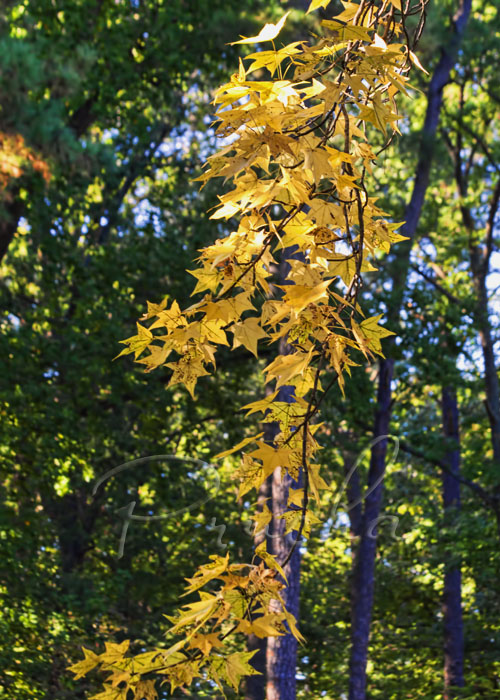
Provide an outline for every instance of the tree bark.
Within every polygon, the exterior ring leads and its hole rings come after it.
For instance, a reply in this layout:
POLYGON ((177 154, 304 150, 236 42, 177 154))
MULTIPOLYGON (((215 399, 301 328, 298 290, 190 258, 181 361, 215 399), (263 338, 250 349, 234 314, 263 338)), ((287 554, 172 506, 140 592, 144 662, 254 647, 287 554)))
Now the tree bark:
MULTIPOLYGON (((369 486, 379 479, 378 486, 365 498, 362 529, 357 553, 354 560, 352 577, 354 593, 350 661, 349 700, 366 700, 366 670, 374 591, 377 521, 379 516, 383 493, 383 481, 387 443, 391 414, 392 383, 395 361, 390 357, 391 345, 387 345, 388 358, 380 361, 378 392, 373 434, 374 440, 371 457, 369 477, 369 486)), ((444 87, 448 83, 471 10, 471 0, 461 0, 453 20, 448 44, 441 49, 441 56, 430 81, 427 93, 427 106, 421 141, 421 146, 411 198, 404 215, 405 223, 401 229, 401 234, 411 239, 399 245, 394 267, 392 291, 389 306, 389 323, 396 326, 400 315, 402 297, 408 274, 411 246, 415 237, 429 181, 435 138, 442 105, 444 87)))
MULTIPOLYGON (((251 666, 262 675, 247 676, 246 680, 245 689, 245 700, 265 700, 266 696, 266 668, 267 646, 267 638, 260 638, 253 634, 248 637, 247 647, 249 651, 257 650, 251 661, 251 666)), ((269 477, 261 486, 259 490, 257 511, 262 510, 264 504, 272 502, 272 477, 269 477)), ((255 534, 254 539, 254 550, 266 539, 267 532, 264 530, 255 534)), ((265 435, 266 441, 270 441, 265 429, 265 435)), ((268 429, 270 424, 265 424, 265 428, 268 429)), ((271 551, 268 543, 267 551, 271 551)))
MULTIPOLYGON (((483 357, 486 398, 485 405, 491 431, 491 439, 494 461, 500 464, 500 386, 496 366, 493 335, 489 311, 487 281, 490 270, 491 255, 493 251, 493 238, 496 219, 500 202, 500 177, 497 181, 490 199, 488 216, 482 241, 478 241, 478 231, 472 210, 465 202, 469 192, 469 174, 463 166, 462 158, 461 133, 457 131, 457 146, 452 149, 452 157, 454 161, 456 186, 461 200, 460 208, 463 224, 469 239, 469 256, 471 277, 476 298, 473 310, 474 321, 477 329, 483 357)), ((500 497, 500 484, 495 494, 500 497)))
MULTIPOLYGON (((279 637, 270 637, 261 641, 252 635, 248 641, 248 649, 259 649, 251 663, 263 675, 249 677, 246 686, 245 700, 296 700, 296 682, 297 640, 289 633, 279 637)), ((259 499, 270 501, 270 506, 273 516, 267 535, 267 550, 276 557, 279 563, 283 563, 294 543, 295 533, 285 534, 285 520, 279 517, 287 510, 289 486, 298 488, 301 480, 296 484, 287 473, 284 477, 279 466, 259 491, 259 499)), ((298 621, 300 582, 300 549, 298 545, 284 569, 287 579, 282 595, 286 607, 298 621)), ((282 259, 276 272, 277 285, 286 285, 290 267, 288 260, 300 256, 295 247, 283 249, 282 259)), ((282 386, 276 397, 276 401, 291 403, 295 401, 294 386, 282 386)), ((279 423, 265 423, 264 427, 265 441, 272 445, 279 431, 279 423)), ((290 351, 290 347, 284 337, 279 343, 279 355, 287 355, 290 351)), ((254 543, 256 547, 263 540, 262 536, 254 543)), ((266 394, 273 390, 267 384, 266 394)))
MULTIPOLYGON (((289 633, 283 636, 267 638, 267 671, 266 700, 295 700, 296 694, 296 678, 297 640, 289 633)), ((287 508, 288 494, 291 485, 296 488, 300 485, 296 483, 288 476, 282 479, 281 468, 277 468, 272 476, 273 516, 271 536, 271 551, 280 563, 284 561, 293 544, 296 533, 285 534, 285 520, 279 517, 287 508)), ((282 594, 287 609, 298 621, 299 617, 300 572, 300 546, 297 546, 285 568, 287 584, 282 594)), ((280 400, 287 400, 283 396, 280 400)))
MULTIPOLYGON (((444 700, 452 700, 457 697, 456 688, 464 687, 463 665, 464 647, 461 590, 461 568, 460 561, 452 552, 445 563, 443 598, 444 638, 444 700)), ((456 392, 454 388, 444 386, 442 390, 442 409, 443 433, 447 442, 454 442, 454 446, 450 446, 444 458, 450 471, 442 471, 442 493, 446 527, 452 530, 460 511, 460 481, 456 478, 460 476, 460 453, 459 418, 456 392)))
MULTIPOLYGON (((478 246, 473 246, 470 251, 471 269, 476 297, 476 303, 474 313, 474 317, 478 330, 484 365, 484 377, 486 397, 485 405, 490 425, 493 456, 494 461, 500 464, 500 389, 495 357, 493 336, 488 305, 488 293, 486 281, 489 270, 489 256, 482 256, 478 246)), ((495 201, 491 203, 495 205, 495 214, 498 206, 498 194, 495 201)))
MULTIPOLYGON (((266 700, 266 680, 267 638, 259 638, 256 634, 252 634, 248 637, 247 646, 249 651, 257 650, 251 661, 251 666, 262 675, 247 676, 245 686, 245 700, 266 700)), ((272 510, 272 476, 269 476, 259 489, 257 511, 262 511, 265 504, 270 505, 272 510)), ((255 533, 253 542, 254 550, 265 540, 267 540, 267 550, 271 552, 269 533, 267 527, 263 530, 255 533)), ((270 423, 264 423, 263 428, 265 441, 271 445, 274 441, 276 434, 277 428, 276 424, 270 423)), ((273 393, 269 383, 266 387, 266 395, 273 393)))
POLYGON ((372 615, 374 590, 377 523, 380 512, 383 490, 383 483, 390 417, 391 391, 390 387, 393 371, 393 361, 389 359, 381 362, 374 432, 375 443, 371 451, 367 494, 364 501, 359 532, 359 543, 353 559, 353 571, 351 581, 351 641, 349 695, 349 700, 363 700, 366 696, 366 671, 370 630, 372 615))

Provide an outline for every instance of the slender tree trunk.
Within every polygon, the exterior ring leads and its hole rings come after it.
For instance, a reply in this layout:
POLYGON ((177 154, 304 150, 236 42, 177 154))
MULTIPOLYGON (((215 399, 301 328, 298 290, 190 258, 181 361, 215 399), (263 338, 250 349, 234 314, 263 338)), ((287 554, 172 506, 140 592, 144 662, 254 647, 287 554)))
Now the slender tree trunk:
POLYGON ((367 489, 359 531, 359 543, 354 556, 351 589, 351 640, 349 700, 363 700, 366 696, 366 670, 368 655, 368 649, 373 603, 375 571, 377 521, 379 517, 383 492, 382 482, 385 470, 385 462, 390 416, 391 393, 390 388, 393 372, 393 361, 389 359, 381 363, 374 432, 374 445, 371 452, 367 489))
MULTIPOLYGON (((383 494, 383 481, 387 443, 391 414, 392 383, 395 362, 389 355, 391 348, 388 343, 388 358, 380 361, 377 403, 373 434, 374 440, 371 457, 368 485, 379 484, 365 497, 362 528, 352 576, 353 590, 349 693, 349 700, 366 700, 366 670, 374 591, 377 523, 383 494)), ((390 325, 397 325, 401 307, 402 296, 406 283, 410 259, 411 246, 415 237, 429 180, 435 140, 442 104, 444 87, 449 81, 451 72, 455 64, 459 47, 471 10, 471 0, 462 0, 453 19, 448 44, 441 49, 441 56, 430 81, 427 94, 427 107, 421 141, 421 148, 414 181, 412 195, 404 216, 406 222, 401 229, 401 234, 407 236, 410 240, 399 245, 395 262, 389 316, 390 325)))
MULTIPOLYGON (((279 637, 272 637, 262 640, 251 636, 248 643, 248 649, 259 649, 252 661, 252 666, 261 672, 262 676, 253 676, 248 679, 245 700, 295 700, 296 688, 297 640, 289 633, 279 637)), ((279 517, 287 508, 289 487, 299 487, 288 474, 283 478, 279 466, 258 493, 264 503, 266 499, 273 514, 272 522, 267 535, 267 548, 277 559, 280 564, 284 561, 293 545, 295 533, 285 534, 285 521, 279 517)), ((298 621, 300 582, 300 548, 297 546, 290 560, 284 568, 287 580, 282 596, 286 607, 298 621)), ((293 247, 284 249, 281 262, 277 271, 277 285, 287 284, 287 278, 290 267, 288 260, 301 255, 293 247)), ((282 386, 275 400, 290 403, 295 402, 294 386, 282 386)), ((276 423, 265 423, 264 428, 266 442, 273 444, 280 426, 276 423)), ((284 355, 291 351, 286 339, 281 339, 279 347, 279 354, 284 355)), ((265 535, 262 535, 259 541, 255 541, 255 546, 259 545, 265 535)), ((267 385, 266 392, 270 392, 271 388, 267 385)))
MULTIPOLYGON (((468 176, 463 166, 461 148, 456 148, 453 153, 455 168, 455 176, 458 192, 462 200, 461 208, 462 220, 469 237, 469 248, 470 268, 473 286, 476 297, 473 314, 479 337, 484 363, 484 376, 486 396, 485 404, 491 431, 491 440, 493 452, 493 458, 500 466, 500 386, 496 366, 493 335, 490 317, 488 299, 487 278, 490 271, 490 262, 493 249, 493 238, 497 214, 500 203, 500 178, 493 191, 489 205, 489 212, 484 234, 484 240, 479 244, 477 239, 479 232, 477 228, 471 208, 464 203, 469 193, 469 185, 468 176)), ((496 493, 500 496, 500 484, 496 493)))
MULTIPOLYGON (((292 633, 281 636, 268 638, 266 665, 267 678, 266 689, 266 700, 296 700, 296 669, 298 644, 292 633)), ((301 473, 296 483, 288 474, 284 477, 279 466, 272 475, 272 507, 273 517, 271 527, 269 549, 280 564, 284 562, 296 538, 296 532, 285 533, 285 521, 280 517, 287 509, 289 487, 299 488, 302 481, 301 473)), ((285 568, 287 580, 282 596, 287 610, 299 620, 300 572, 301 557, 300 546, 297 546, 285 568)), ((289 260, 294 258, 303 259, 302 254, 292 247, 284 249, 279 271, 280 285, 285 284, 290 270, 289 260)), ((291 403, 295 401, 294 386, 284 386, 280 388, 276 401, 291 403)), ((280 354, 284 355, 290 353, 290 347, 284 338, 280 343, 280 354)))
MULTIPOLYGON (((296 700, 296 677, 297 641, 290 632, 283 636, 268 638, 266 665, 267 678, 266 689, 266 700, 296 700)), ((280 564, 284 562, 296 538, 296 532, 285 534, 285 521, 280 517, 287 509, 289 487, 300 487, 288 474, 284 478, 279 466, 272 475, 272 508, 273 516, 270 534, 269 549, 280 564)), ((286 607, 298 621, 300 585, 300 547, 297 545, 289 562, 285 567, 287 582, 282 594, 286 607)), ((277 400, 289 403, 295 402, 293 386, 283 386, 278 393, 277 400)), ((283 340, 280 346, 280 354, 287 354, 289 347, 283 340)))
MULTIPOLYGON (((296 676, 297 640, 289 633, 283 636, 267 638, 267 675, 266 700, 295 700, 296 694, 296 676)), ((283 562, 293 545, 296 533, 285 534, 285 521, 278 517, 286 510, 289 486, 297 486, 290 477, 282 480, 281 469, 277 468, 273 475, 273 525, 271 534, 272 542, 272 552, 279 562, 283 562)), ((300 547, 297 545, 290 560, 284 569, 288 582, 283 592, 283 597, 287 608, 298 620, 299 608, 300 580, 300 547)))
POLYGON ((475 313, 475 319, 477 323, 484 364, 484 377, 486 397, 485 403, 491 431, 491 440, 494 460, 500 465, 500 388, 495 358, 494 345, 488 306, 488 294, 486 284, 487 270, 481 270, 481 265, 473 259, 476 255, 472 254, 471 265, 475 290, 477 297, 477 301, 475 313))
MULTIPOLYGON (((248 650, 258 649, 252 660, 252 666, 263 675, 252 676, 247 679, 245 700, 296 700, 296 673, 297 641, 290 633, 283 636, 260 639, 254 635, 249 636, 248 650)), ((277 468, 273 474, 262 486, 259 492, 259 500, 262 504, 267 501, 273 513, 273 519, 267 538, 267 550, 274 555, 280 563, 284 561, 294 542, 294 533, 285 534, 285 522, 279 516, 286 510, 290 486, 298 487, 289 476, 282 480, 281 468, 277 468)), ((300 550, 298 546, 285 568, 287 583, 286 588, 281 593, 287 609, 298 619, 299 609, 300 577, 300 550)), ((276 433, 276 424, 266 424, 266 440, 272 442, 276 433)), ((294 397, 289 387, 284 387, 285 390, 278 395, 279 400, 283 401, 294 397)), ((256 535, 254 542, 256 548, 267 535, 262 531, 256 535)))
MULTIPOLYGON (((464 687, 463 664, 464 648, 461 591, 461 567, 458 558, 451 553, 445 564, 443 597, 444 639, 444 700, 452 700, 457 697, 455 688, 464 687)), ((449 471, 442 471, 442 493, 446 527, 452 529, 460 510, 460 483, 457 477, 460 475, 460 454, 459 421, 456 391, 453 387, 442 387, 442 410, 443 432, 446 439, 455 443, 446 453, 445 458, 449 471)))
MULTIPOLYGON (((248 639, 247 646, 249 651, 257 650, 251 661, 252 666, 262 675, 247 676, 245 690, 245 700, 266 700, 266 674, 267 652, 267 638, 259 638, 257 635, 251 634, 248 639)), ((272 509, 273 489, 273 478, 271 474, 266 480, 259 489, 257 509, 259 512, 263 510, 264 504, 272 509)), ((271 540, 268 529, 268 527, 254 534, 254 551, 265 540, 267 540, 267 551, 272 553, 271 540)), ((264 438, 267 443, 272 444, 277 434, 277 425, 274 423, 263 423, 264 438)), ((272 388, 270 384, 267 384, 265 389, 266 397, 272 393, 272 388)))
MULTIPOLYGON (((460 130, 457 130, 456 145, 451 144, 451 154, 454 161, 457 190, 460 197, 460 207, 463 224, 469 239, 469 249, 470 269, 475 296, 473 315, 481 347, 484 366, 484 381, 486 397, 484 402, 489 423, 493 458, 496 468, 500 469, 500 385, 496 363, 493 332, 488 301, 487 279, 490 272, 491 257, 494 250, 494 236, 498 211, 500 204, 500 177, 497 181, 491 195, 483 239, 481 240, 481 224, 478 229, 472 208, 466 202, 469 192, 469 170, 464 168, 460 130)), ((490 503, 495 513, 498 533, 500 537, 500 479, 492 490, 490 503)))
MULTIPOLYGON (((267 638, 260 638, 253 634, 248 637, 247 647, 249 651, 257 650, 255 655, 252 657, 251 664, 261 675, 248 676, 246 679, 245 694, 245 700, 266 700, 266 672, 267 638)), ((257 508, 259 512, 267 502, 268 506, 272 501, 272 475, 260 486, 259 492, 257 508)), ((266 539, 267 531, 263 529, 261 532, 257 532, 254 537, 254 550, 266 539)), ((265 424, 265 438, 267 442, 272 442, 268 433, 272 424, 265 424)), ((272 551, 268 543, 268 551, 272 551)))

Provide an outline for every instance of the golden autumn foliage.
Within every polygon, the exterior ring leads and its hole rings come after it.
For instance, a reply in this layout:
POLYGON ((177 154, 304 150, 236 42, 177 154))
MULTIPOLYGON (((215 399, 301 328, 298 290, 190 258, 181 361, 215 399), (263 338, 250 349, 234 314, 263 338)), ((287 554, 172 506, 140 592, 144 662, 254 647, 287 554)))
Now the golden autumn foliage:
MULTIPOLYGON (((194 397, 197 380, 215 369, 218 346, 244 347, 256 356, 263 343, 277 346, 285 338, 290 352, 276 355, 264 370, 267 382, 275 382, 275 392, 244 407, 249 414, 260 413, 262 422, 273 422, 279 427, 273 444, 268 444, 260 432, 216 457, 244 451, 236 474, 240 496, 259 487, 276 468, 302 482, 300 489, 290 489, 288 509, 283 515, 287 532, 296 532, 296 544, 319 521, 309 506, 326 486, 316 462, 318 423, 312 423, 325 392, 337 383, 344 392, 346 375, 362 360, 382 354, 381 339, 391 333, 380 325, 381 315, 365 318, 358 298, 364 274, 377 271, 371 260, 377 250, 387 254, 392 244, 402 240, 370 191, 371 166, 377 157, 369 141, 372 128, 387 136, 398 130, 397 93, 406 91, 409 66, 419 62, 409 48, 400 1, 378 2, 344 2, 344 12, 322 23, 325 33, 313 44, 298 42, 278 48, 275 43, 287 17, 265 27, 258 36, 235 42, 265 45, 265 49, 248 55, 232 78, 215 93, 217 132, 228 144, 208 159, 201 183, 220 176, 234 184, 210 218, 236 222, 232 232, 200 251, 198 267, 190 272, 196 280, 193 293, 196 298, 190 307, 182 310, 176 301, 149 304, 135 335, 125 340, 122 355, 132 353, 148 372, 164 365, 171 370, 170 385, 183 384, 194 397), (271 279, 280 259, 286 261, 288 272, 279 290, 271 279), (293 401, 280 401, 279 388, 292 387, 293 401), (268 72, 267 79, 252 80, 253 71, 268 72), (329 371, 328 386, 321 385, 322 373, 329 371)), ((283 604, 284 566, 292 554, 278 563, 262 543, 255 554, 261 563, 238 564, 216 554, 189 579, 186 594, 197 594, 198 600, 182 605, 170 621, 179 640, 170 647, 127 657, 128 644, 108 645, 100 656, 85 649, 85 659, 71 667, 78 678, 97 666, 107 675, 104 691, 93 698, 156 698, 154 676, 169 682, 172 689, 189 686, 195 678, 211 679, 223 693, 224 683, 237 689, 242 677, 255 673, 250 663, 253 652, 227 652, 224 641, 231 635, 275 636, 290 632, 301 639, 295 620, 283 604)), ((256 532, 262 530, 272 518, 267 506, 254 516, 256 532)), ((330 0, 313 0, 309 11, 327 7, 330 0)))
POLYGON ((8 134, 0 131, 0 191, 5 189, 12 180, 21 177, 25 172, 28 167, 40 173, 47 183, 50 179, 50 171, 47 163, 40 158, 35 152, 26 145, 23 137, 19 134, 8 134))

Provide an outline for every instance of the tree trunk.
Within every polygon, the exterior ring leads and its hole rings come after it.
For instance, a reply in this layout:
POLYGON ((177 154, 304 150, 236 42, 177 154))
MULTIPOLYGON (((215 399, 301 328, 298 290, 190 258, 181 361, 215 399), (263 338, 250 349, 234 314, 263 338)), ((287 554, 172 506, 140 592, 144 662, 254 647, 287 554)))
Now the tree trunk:
MULTIPOLYGON (((263 675, 249 677, 246 686, 246 700, 296 700, 296 676, 297 642, 291 633, 278 637, 272 637, 262 640, 252 636, 248 639, 248 649, 259 649, 251 663, 263 675)), ((279 466, 259 491, 259 499, 263 503, 268 500, 273 516, 267 536, 267 550, 276 557, 279 563, 283 563, 294 543, 295 533, 285 534, 285 521, 279 516, 287 510, 289 487, 299 487, 287 473, 283 479, 279 466)), ((282 592, 282 597, 287 609, 298 621, 300 581, 300 549, 298 545, 284 570, 287 578, 286 586, 282 592)), ((276 272, 277 285, 286 285, 290 268, 288 260, 302 255, 293 247, 283 249, 282 259, 276 272)), ((276 401, 293 403, 295 399, 294 386, 282 386, 277 394, 276 401)), ((265 423, 264 427, 265 441, 272 445, 279 431, 279 423, 265 423)), ((287 355, 290 351, 290 347, 284 338, 279 343, 279 355, 287 355)), ((263 534, 254 543, 256 547, 266 535, 263 534)), ((271 387, 267 384, 266 393, 272 392, 271 387)))
POLYGON ((385 459, 387 447, 391 402, 391 382, 393 374, 393 360, 387 359, 380 364, 379 382, 374 432, 374 444, 372 448, 368 479, 368 488, 364 503, 359 534, 359 543, 353 559, 353 570, 351 582, 351 641, 349 695, 349 700, 363 700, 366 696, 366 672, 368 649, 373 604, 375 569, 377 521, 379 517, 383 491, 382 483, 385 470, 385 459))
POLYGON ((491 440, 494 460, 500 465, 500 390, 495 358, 494 345, 488 306, 488 292, 486 284, 487 269, 483 270, 483 265, 476 261, 477 251, 473 251, 471 255, 471 267, 477 299, 476 307, 474 316, 478 329, 484 364, 484 376, 486 396, 485 403, 491 431, 491 440))
MULTIPOLYGON (((366 700, 366 670, 374 591, 377 521, 379 517, 383 491, 382 481, 385 471, 385 460, 391 413, 391 385, 395 361, 390 357, 391 345, 387 344, 388 358, 380 361, 378 394, 373 434, 374 440, 371 457, 368 485, 379 484, 365 497, 362 529, 358 548, 353 565, 352 585, 353 591, 349 691, 349 700, 366 700)), ((411 239, 399 245, 395 262, 391 298, 389 305, 389 323, 396 326, 399 319, 402 297, 408 274, 411 246, 415 237, 428 185, 436 135, 442 104, 443 90, 450 77, 471 10, 471 0, 462 0, 453 19, 449 42, 441 51, 441 56, 430 81, 427 94, 427 108, 421 140, 421 146, 411 198, 404 215, 405 223, 401 229, 401 234, 411 239)))
MULTIPOLYGON (((267 638, 267 675, 266 700, 295 700, 296 694, 296 675, 297 641, 292 634, 288 632, 285 636, 267 638)), ((278 517, 287 509, 288 493, 290 485, 296 488, 300 486, 288 476, 282 480, 281 468, 277 468, 273 474, 272 483, 273 505, 273 516, 271 536, 271 550, 281 564, 284 560, 293 545, 296 533, 285 534, 285 521, 278 517)), ((300 584, 300 546, 297 546, 285 568, 285 572, 288 582, 282 594, 286 607, 298 621, 300 584)))
MULTIPOLYGON (((248 639, 247 646, 249 651, 257 650, 255 655, 251 658, 251 664, 261 675, 248 676, 246 679, 245 692, 245 700, 266 700, 266 669, 267 647, 267 638, 259 638, 255 634, 251 634, 248 639)), ((270 503, 272 499, 272 477, 270 476, 261 486, 259 490, 257 511, 261 511, 265 503, 270 503)), ((266 539, 267 531, 265 530, 255 533, 254 540, 254 550, 266 539)), ((265 436, 267 442, 270 437, 266 434, 269 429, 270 424, 265 424, 265 436)), ((267 551, 272 551, 268 543, 267 551)))
MULTIPOLYGON (((461 595, 461 571, 460 560, 451 552, 446 556, 443 595, 444 641, 444 700, 452 700, 457 697, 455 689, 464 686, 463 667, 464 646, 461 595)), ((451 387, 442 387, 442 407, 443 433, 448 443, 452 441, 456 444, 449 448, 444 458, 450 472, 442 471, 442 493, 446 527, 451 533, 460 510, 460 483, 457 477, 460 475, 460 450, 457 397, 455 389, 451 387)))
MULTIPOLYGON (((245 700, 266 700, 266 680, 267 638, 259 638, 256 634, 252 634, 248 637, 247 646, 248 650, 252 651, 256 650, 256 654, 252 657, 251 664, 261 675, 247 676, 245 686, 245 700)), ((257 511, 262 511, 264 504, 271 505, 272 510, 272 498, 273 494, 272 481, 272 476, 269 476, 259 489, 257 511)), ((270 540, 268 531, 268 527, 263 530, 254 534, 254 551, 267 538, 267 550, 271 552, 270 540)), ((264 438, 267 443, 272 444, 276 436, 277 428, 276 424, 270 423, 264 423, 263 428, 264 434, 264 438)), ((266 396, 273 392, 269 383, 266 387, 266 396)))

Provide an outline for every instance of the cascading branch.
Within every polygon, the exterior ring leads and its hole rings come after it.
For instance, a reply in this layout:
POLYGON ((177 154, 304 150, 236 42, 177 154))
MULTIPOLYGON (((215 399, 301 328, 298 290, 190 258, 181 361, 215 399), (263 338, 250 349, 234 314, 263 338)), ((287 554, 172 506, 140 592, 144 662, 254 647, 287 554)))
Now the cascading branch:
MULTIPOLYGON (((406 18, 418 14, 413 37, 415 42, 423 27, 425 1, 402 7, 401 0, 365 1, 343 2, 344 12, 321 23, 325 34, 313 45, 299 41, 277 49, 274 43, 289 13, 276 24, 267 24, 257 36, 234 43, 271 44, 271 48, 248 55, 235 74, 215 94, 217 133, 230 142, 209 160, 201 182, 217 177, 233 180, 234 189, 220 197, 220 205, 211 219, 240 220, 237 229, 201 251, 193 294, 202 296, 190 307, 182 311, 176 301, 151 305, 120 355, 131 353, 150 371, 164 364, 173 371, 168 386, 182 383, 193 396, 197 380, 215 367, 218 345, 244 346, 257 357, 259 341, 276 345, 286 338, 287 354, 280 354, 264 369, 268 383, 275 380, 275 392, 245 407, 249 414, 261 412, 263 422, 275 422, 279 429, 272 445, 258 433, 217 457, 245 449, 235 476, 240 481, 239 496, 259 487, 276 468, 302 482, 303 488, 290 489, 287 512, 283 513, 287 532, 296 532, 295 545, 317 520, 309 505, 326 486, 315 463, 317 424, 311 424, 325 394, 336 382, 344 392, 344 376, 362 355, 369 359, 381 354, 381 339, 391 333, 379 325, 380 315, 365 319, 357 300, 364 273, 377 270, 367 259, 377 251, 388 252, 392 243, 402 240, 368 191, 372 165, 376 158, 369 133, 376 128, 388 138, 397 128, 396 94, 406 90, 408 68, 418 61, 411 50, 406 18), (279 257, 287 261, 288 274, 278 296, 271 278, 279 257), (280 387, 293 387, 291 402, 279 400, 280 387), (270 73, 267 81, 248 78, 255 71, 270 73), (329 384, 323 389, 320 376, 328 371, 329 384), (392 43, 401 36, 405 43, 392 43)), ((237 689, 242 677, 256 673, 249 662, 254 652, 227 651, 225 641, 229 636, 254 634, 262 638, 290 632, 301 639, 296 622, 283 603, 284 568, 292 552, 281 563, 266 551, 265 540, 256 551, 260 563, 235 564, 216 554, 189 579, 186 594, 197 593, 199 600, 182 606, 171 619, 171 633, 180 637, 171 647, 126 657, 129 644, 108 644, 100 656, 84 648, 85 659, 70 667, 78 679, 97 666, 108 675, 102 693, 92 696, 96 700, 156 698, 155 676, 169 682, 172 689, 189 686, 195 678, 211 679, 222 691, 225 683, 237 689)), ((267 508, 254 516, 257 531, 265 527, 273 517, 267 508)), ((313 0, 308 11, 327 7, 330 0, 313 0)))

